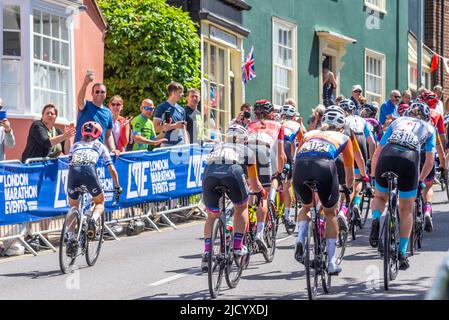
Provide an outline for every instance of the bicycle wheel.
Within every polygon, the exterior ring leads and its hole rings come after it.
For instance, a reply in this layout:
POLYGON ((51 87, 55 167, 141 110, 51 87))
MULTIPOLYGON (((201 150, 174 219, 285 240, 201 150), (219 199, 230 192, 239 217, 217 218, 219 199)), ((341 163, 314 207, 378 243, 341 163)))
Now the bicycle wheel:
POLYGON ((370 208, 371 202, 371 197, 367 196, 364 194, 363 194, 361 202, 362 206, 362 226, 364 229, 367 220, 370 208), (363 212, 363 204, 365 201, 366 200, 367 202, 366 208, 363 212))
POLYGON ((267 215, 265 222, 264 229, 264 236, 268 250, 262 252, 266 262, 268 263, 273 261, 276 248, 276 213, 274 203, 270 202, 267 215))
POLYGON ((353 209, 353 202, 351 202, 351 204, 348 210, 349 210, 348 228, 351 233, 352 241, 355 241, 356 239, 356 218, 353 209))
MULTIPOLYGON (((246 265, 246 262, 249 258, 249 252, 243 256, 238 258, 234 257, 233 250, 230 245, 227 249, 229 253, 226 263, 225 272, 225 278, 226 282, 230 288, 235 288, 240 280, 243 270, 246 265)), ((246 245, 246 237, 244 237, 244 245, 246 245)), ((232 236, 230 244, 234 241, 232 236)))
POLYGON ((73 207, 69 209, 69 210, 66 216, 63 227, 61 233, 59 247, 59 262, 60 268, 62 273, 66 274, 72 272, 73 268, 77 255, 78 249, 78 245, 77 236, 79 233, 80 221, 78 212, 78 208, 73 207), (68 233, 69 228, 73 232, 74 236, 69 241, 68 233), (69 219, 71 219, 69 226, 69 219))
POLYGON ((337 258, 336 262, 338 265, 341 264, 342 260, 344 256, 347 242, 348 234, 348 232, 347 231, 339 230, 338 235, 338 239, 336 246, 337 253, 336 254, 337 258))
POLYGON ((315 300, 317 295, 319 276, 316 266, 316 254, 318 251, 317 236, 314 222, 312 220, 309 224, 307 235, 305 240, 305 244, 304 249, 306 250, 305 255, 305 260, 304 262, 306 274, 306 279, 308 296, 309 300, 315 300))
POLYGON ((387 210, 385 217, 383 229, 383 258, 384 280, 384 289, 388 291, 390 276, 389 277, 390 266, 390 228, 391 224, 390 223, 390 212, 387 210))
MULTIPOLYGON (((399 250, 399 224, 397 218, 395 218, 394 223, 390 230, 391 232, 390 239, 391 243, 390 246, 390 250, 392 251, 390 255, 390 264, 389 268, 390 280, 394 280, 397 276, 399 269, 399 256, 398 258, 399 250)), ((397 207, 395 209, 396 212, 395 217, 398 217, 397 207)))
POLYGON ((445 189, 447 198, 447 201, 449 201, 449 174, 448 170, 446 170, 444 171, 443 184, 445 185, 445 189))
POLYGON ((100 223, 97 224, 95 228, 95 236, 92 238, 90 240, 88 236, 87 238, 86 251, 86 261, 89 266, 93 266, 96 262, 99 256, 101 249, 103 241, 104 233, 104 214, 99 216, 99 220, 100 218, 100 223))
POLYGON ((331 277, 328 273, 327 267, 328 261, 328 257, 326 247, 326 241, 323 237, 323 239, 321 239, 321 248, 320 250, 322 254, 321 257, 321 271, 320 271, 323 289, 324 293, 327 294, 329 293, 331 285, 331 277))
POLYGON ((223 222, 219 219, 214 222, 212 229, 213 231, 212 233, 211 242, 208 253, 208 280, 209 290, 210 294, 213 299, 217 297, 220 288, 225 267, 225 254, 224 250, 225 244, 225 238, 223 222))
POLYGON ((413 208, 413 218, 412 229, 410 234, 409 243, 409 248, 411 256, 413 256, 416 248, 417 248, 417 236, 416 238, 417 232, 417 202, 415 201, 413 208))

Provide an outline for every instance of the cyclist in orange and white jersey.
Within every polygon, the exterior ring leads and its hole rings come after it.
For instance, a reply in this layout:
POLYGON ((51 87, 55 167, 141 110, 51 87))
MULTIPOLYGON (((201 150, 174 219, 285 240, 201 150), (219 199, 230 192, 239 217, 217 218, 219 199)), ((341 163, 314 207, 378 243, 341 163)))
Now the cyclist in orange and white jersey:
MULTIPOLYGON (((255 152, 259 179, 262 185, 266 190, 268 195, 271 184, 271 180, 274 174, 281 174, 283 170, 286 158, 284 151, 284 129, 281 124, 273 120, 274 114, 274 108, 270 101, 264 99, 256 101, 253 108, 255 119, 248 124, 248 147, 255 152)), ((265 222, 265 218, 267 214, 267 196, 261 202, 257 212, 257 223, 256 240, 260 248, 266 251, 267 247, 263 239, 263 227, 265 222)))

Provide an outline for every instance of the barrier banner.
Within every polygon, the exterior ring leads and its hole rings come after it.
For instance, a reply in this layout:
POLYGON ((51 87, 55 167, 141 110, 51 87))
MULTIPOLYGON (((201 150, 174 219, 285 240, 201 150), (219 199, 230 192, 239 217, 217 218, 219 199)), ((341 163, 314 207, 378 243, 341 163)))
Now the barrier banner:
MULTIPOLYGON (((187 145, 179 147, 121 154, 114 164, 118 173, 120 184, 123 190, 118 203, 112 208, 113 192, 105 193, 105 204, 106 210, 115 210, 132 206, 141 203, 162 201, 190 196, 202 192, 202 176, 205 166, 205 160, 211 149, 209 146, 198 146, 187 145)), ((69 209, 66 191, 69 168, 67 156, 48 161, 26 164, 0 164, 0 225, 6 225, 34 221, 63 214, 69 209)), ((107 169, 100 160, 97 166, 97 175, 104 190, 114 190, 113 181, 107 169)))

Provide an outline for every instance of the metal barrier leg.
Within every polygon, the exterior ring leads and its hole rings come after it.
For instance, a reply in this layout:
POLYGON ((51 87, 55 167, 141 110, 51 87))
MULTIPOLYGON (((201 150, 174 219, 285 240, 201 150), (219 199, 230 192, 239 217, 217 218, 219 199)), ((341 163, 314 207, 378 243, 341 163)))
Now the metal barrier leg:
POLYGON ((167 223, 172 227, 175 229, 178 229, 174 223, 163 213, 160 213, 161 216, 163 220, 167 223))
POLYGON ((155 229, 159 232, 161 232, 159 228, 158 229, 157 225, 147 216, 142 217, 151 225, 153 229, 155 229))
POLYGON ((40 233, 37 233, 37 234, 42 241, 54 252, 56 252, 57 251, 55 247, 40 233))
POLYGON ((37 252, 31 248, 27 242, 21 237, 17 239, 24 245, 26 249, 30 251, 34 256, 37 256, 37 252))
POLYGON ((106 230, 115 240, 120 241, 120 240, 114 233, 107 225, 108 224, 104 224, 104 226, 106 230))

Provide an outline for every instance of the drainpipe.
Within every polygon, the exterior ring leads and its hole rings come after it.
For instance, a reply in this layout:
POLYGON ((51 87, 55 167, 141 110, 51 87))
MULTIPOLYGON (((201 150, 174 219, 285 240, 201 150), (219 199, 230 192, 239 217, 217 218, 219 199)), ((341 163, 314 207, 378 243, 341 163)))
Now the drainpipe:
POLYGON ((399 0, 397 0, 396 28, 396 53, 395 57, 396 65, 395 86, 395 88, 399 88, 399 32, 400 34, 399 25, 399 20, 400 16, 399 13, 400 9, 399 4, 400 3, 399 0))
MULTIPOLYGON (((445 56, 444 47, 444 23, 445 21, 444 17, 445 5, 445 0, 442 0, 441 5, 441 20, 440 18, 441 24, 441 32, 440 41, 441 41, 440 45, 441 55, 445 56)), ((443 87, 444 85, 444 77, 443 66, 440 66, 440 83, 443 87)))
POLYGON ((417 52, 417 56, 418 54, 417 61, 417 91, 422 85, 422 55, 423 33, 423 27, 424 13, 423 0, 418 0, 417 5, 418 3, 418 31, 417 52))

